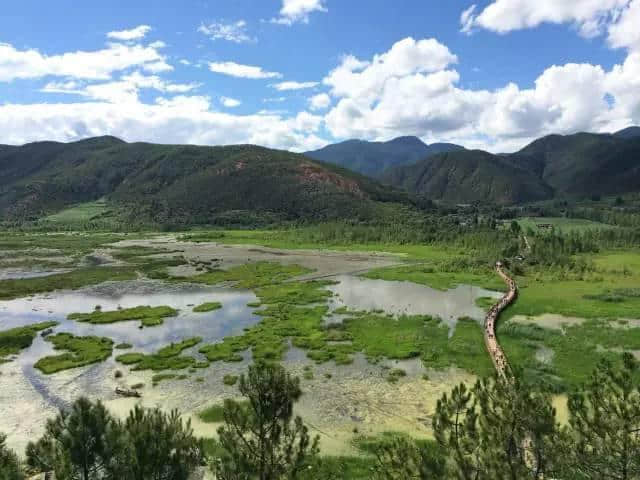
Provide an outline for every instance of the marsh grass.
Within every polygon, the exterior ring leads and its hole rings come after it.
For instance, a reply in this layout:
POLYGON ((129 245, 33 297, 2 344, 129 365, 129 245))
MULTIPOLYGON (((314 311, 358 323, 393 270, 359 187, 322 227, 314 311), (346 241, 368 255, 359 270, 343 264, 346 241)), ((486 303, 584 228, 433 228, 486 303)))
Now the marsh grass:
POLYGON ((133 370, 151 370, 155 371, 168 370, 180 370, 190 368, 205 368, 209 365, 202 362, 198 362, 194 357, 181 355, 183 351, 196 345, 202 341, 202 337, 193 337, 182 341, 178 343, 173 343, 162 348, 156 352, 151 354, 145 354, 132 352, 123 354, 116 357, 117 362, 127 365, 134 365, 133 370))
POLYGON ((108 281, 122 281, 136 279, 136 272, 132 269, 128 267, 93 267, 91 268, 84 268, 68 272, 51 275, 44 277, 39 277, 3 280, 0 281, 0 299, 7 300, 57 290, 69 289, 70 290, 77 289, 85 286, 94 285, 108 281))
POLYGON ((178 316, 178 310, 165 306, 152 307, 148 306, 139 306, 131 308, 111 311, 102 311, 98 309, 90 313, 73 313, 68 315, 67 319, 94 324, 107 324, 125 321, 130 321, 139 320, 142 326, 155 326, 163 323, 163 318, 178 316))
POLYGON ((222 308, 222 303, 218 302, 207 302, 193 308, 193 312, 200 313, 210 312, 213 311, 218 310, 222 308))
POLYGON ((13 328, 8 330, 0 331, 0 364, 8 361, 8 356, 17 354, 22 350, 30 347, 38 332, 51 328, 59 324, 54 321, 49 321, 30 325, 22 327, 13 328))
POLYGON ((223 384, 229 386, 234 386, 237 382, 239 378, 239 377, 234 375, 228 374, 227 374, 223 376, 223 384))
MULTIPOLYGON (((205 423, 220 423, 224 421, 224 404, 216 404, 208 407, 198 413, 198 417, 205 423)), ((240 407, 245 409, 249 407, 248 401, 241 400, 237 402, 240 407)))
POLYGON ((56 350, 66 351, 63 354, 43 357, 36 362, 35 367, 47 374, 52 374, 64 370, 78 367, 100 362, 105 360, 111 356, 113 348, 113 341, 109 338, 93 336, 79 337, 73 335, 69 333, 57 333, 59 334, 47 336, 46 341, 51 342, 56 350))

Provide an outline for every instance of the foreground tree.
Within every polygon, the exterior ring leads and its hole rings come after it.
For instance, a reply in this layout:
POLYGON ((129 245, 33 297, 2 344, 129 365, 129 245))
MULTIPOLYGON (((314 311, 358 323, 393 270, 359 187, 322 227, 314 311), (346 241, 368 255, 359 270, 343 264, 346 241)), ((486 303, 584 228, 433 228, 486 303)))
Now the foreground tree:
POLYGON ((422 444, 403 436, 397 436, 375 448, 376 464, 374 468, 374 478, 381 480, 406 480, 417 479, 421 480, 442 479, 445 472, 445 460, 441 453, 427 444, 422 444))
POLYGON ((43 472, 54 471, 56 478, 68 480, 101 480, 106 479, 129 480, 185 480, 202 461, 201 443, 194 435, 189 423, 183 424, 177 412, 166 414, 158 410, 146 410, 137 406, 124 423, 113 418, 99 401, 94 403, 85 398, 79 398, 68 411, 61 411, 56 418, 47 422, 45 433, 41 439, 27 446, 27 463, 36 470, 43 472))
POLYGON ((186 480, 189 476, 203 461, 202 453, 203 449, 201 441, 194 436, 190 421, 183 423, 177 411, 166 414, 158 409, 147 410, 137 406, 131 411, 124 425, 126 434, 127 456, 124 467, 126 480, 186 480))
POLYGON ((571 445, 566 450, 571 463, 570 468, 576 478, 608 480, 628 480, 640 478, 640 386, 638 379, 638 364, 631 354, 625 353, 623 357, 623 366, 617 369, 611 362, 603 361, 593 374, 585 389, 570 396, 569 400, 571 445))
POLYGON ((120 426, 107 411, 101 402, 94 403, 83 397, 75 402, 69 411, 61 411, 57 418, 47 421, 45 433, 40 440, 28 444, 26 452, 28 465, 40 471, 54 471, 57 478, 88 480, 117 474, 118 457, 123 450, 122 438, 120 426))
POLYGON ((293 479, 298 478, 302 470, 307 467, 318 453, 318 438, 311 439, 307 428, 300 417, 293 418, 293 405, 301 395, 299 379, 292 377, 279 365, 260 363, 249 366, 248 374, 240 376, 239 391, 247 400, 246 404, 241 404, 232 400, 226 400, 224 406, 224 425, 218 431, 220 444, 225 453, 214 466, 217 477, 222 480, 258 479, 263 480, 293 479))
POLYGON ((16 454, 6 446, 6 436, 0 433, 0 480, 22 480, 25 478, 18 458, 16 454))
POLYGON ((555 412, 548 397, 539 393, 535 394, 518 373, 512 378, 495 377, 478 381, 470 392, 462 384, 454 390, 449 398, 446 394, 438 403, 433 423, 437 440, 443 448, 450 452, 449 465, 451 475, 462 480, 503 479, 515 480, 548 478, 557 466, 555 447, 559 440, 559 434, 555 420, 555 412))

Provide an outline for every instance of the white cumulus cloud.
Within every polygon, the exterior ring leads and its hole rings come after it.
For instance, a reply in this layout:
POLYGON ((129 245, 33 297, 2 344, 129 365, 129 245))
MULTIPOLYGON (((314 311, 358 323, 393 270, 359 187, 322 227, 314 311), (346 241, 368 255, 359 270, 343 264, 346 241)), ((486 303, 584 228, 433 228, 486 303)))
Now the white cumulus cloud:
POLYGON ((600 34, 605 31, 608 25, 617 18, 622 10, 628 5, 630 0, 495 0, 476 15, 474 5, 465 10, 461 16, 462 32, 470 32, 474 27, 481 28, 504 34, 516 30, 536 27, 541 24, 546 23, 560 24, 567 23, 573 24, 583 36, 592 37, 600 34))
POLYGON ((246 30, 247 26, 247 22, 244 20, 239 20, 235 22, 227 23, 220 21, 214 22, 207 24, 201 24, 197 30, 213 40, 224 40, 236 43, 245 43, 257 41, 256 39, 248 34, 246 30))
POLYGON ((57 55, 46 55, 34 49, 20 50, 9 44, 0 44, 0 82, 8 82, 18 79, 38 78, 48 76, 70 77, 78 79, 104 80, 109 79, 114 72, 122 71, 132 67, 139 67, 154 73, 168 71, 172 69, 157 47, 141 45, 128 45, 114 43, 101 50, 69 52, 57 55))
POLYGON ((222 105, 228 108, 233 108, 238 107, 242 103, 240 100, 229 97, 223 96, 219 98, 222 105))
POLYGON ((285 82, 280 82, 272 85, 272 87, 279 91, 285 91, 307 89, 312 88, 318 85, 318 82, 307 82, 287 81, 283 81, 285 82))
POLYGON ((295 23, 309 23, 309 15, 313 12, 326 12, 327 10, 324 4, 323 0, 282 0, 282 6, 279 13, 279 17, 272 19, 271 22, 289 26, 295 23))
POLYGON ((319 110, 323 110, 329 107, 331 103, 331 97, 326 93, 322 93, 315 95, 309 99, 309 105, 311 110, 315 111, 319 110))
POLYGON ((112 31, 107 33, 107 37, 115 40, 124 41, 138 40, 143 38, 151 31, 151 27, 147 25, 141 25, 129 30, 116 31, 112 31))
POLYGON ((211 72, 242 78, 255 79, 282 78, 281 74, 277 72, 264 71, 261 67, 241 64, 231 61, 225 62, 209 62, 209 68, 211 72))

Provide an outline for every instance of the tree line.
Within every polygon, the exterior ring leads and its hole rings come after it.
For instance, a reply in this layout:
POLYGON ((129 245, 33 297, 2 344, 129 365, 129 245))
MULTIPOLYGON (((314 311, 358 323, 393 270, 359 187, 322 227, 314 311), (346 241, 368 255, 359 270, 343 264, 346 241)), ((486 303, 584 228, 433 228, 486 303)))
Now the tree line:
MULTIPOLYGON (((624 354, 621 363, 602 362, 582 388, 570 394, 568 400, 568 423, 560 426, 550 396, 535 389, 516 371, 512 378, 493 377, 480 379, 472 388, 461 383, 438 401, 433 419, 434 441, 415 441, 406 436, 392 436, 374 446, 366 476, 357 477, 389 480, 430 479, 487 480, 557 479, 570 480, 640 480, 640 374, 637 361, 629 354, 624 354)), ((44 436, 27 446, 25 466, 6 446, 4 436, 0 436, 0 480, 24 480, 26 472, 54 472, 57 479, 84 480, 187 480, 198 467, 211 469, 219 480, 351 479, 344 470, 320 456, 319 437, 311 435, 308 427, 299 416, 294 416, 294 405, 302 394, 299 381, 278 364, 258 363, 250 366, 246 375, 240 377, 239 388, 243 401, 225 400, 223 411, 224 422, 218 431, 218 439, 207 443, 196 437, 188 421, 184 423, 176 411, 168 413, 135 407, 125 421, 114 419, 101 403, 82 398, 47 422, 44 436)))

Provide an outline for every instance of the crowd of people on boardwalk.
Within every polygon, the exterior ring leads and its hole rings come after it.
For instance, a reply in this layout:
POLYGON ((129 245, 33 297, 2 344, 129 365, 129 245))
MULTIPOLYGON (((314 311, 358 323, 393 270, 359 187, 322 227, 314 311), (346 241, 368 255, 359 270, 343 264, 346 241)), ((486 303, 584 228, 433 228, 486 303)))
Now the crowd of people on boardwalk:
POLYGON ((485 322, 485 339, 487 344, 487 348, 497 370, 503 376, 507 373, 508 365, 506 357, 497 341, 495 334, 495 326, 497 318, 502 311, 515 300, 517 293, 517 286, 514 280, 504 272, 502 262, 497 262, 496 269, 498 273, 508 285, 508 292, 488 311, 485 322))

